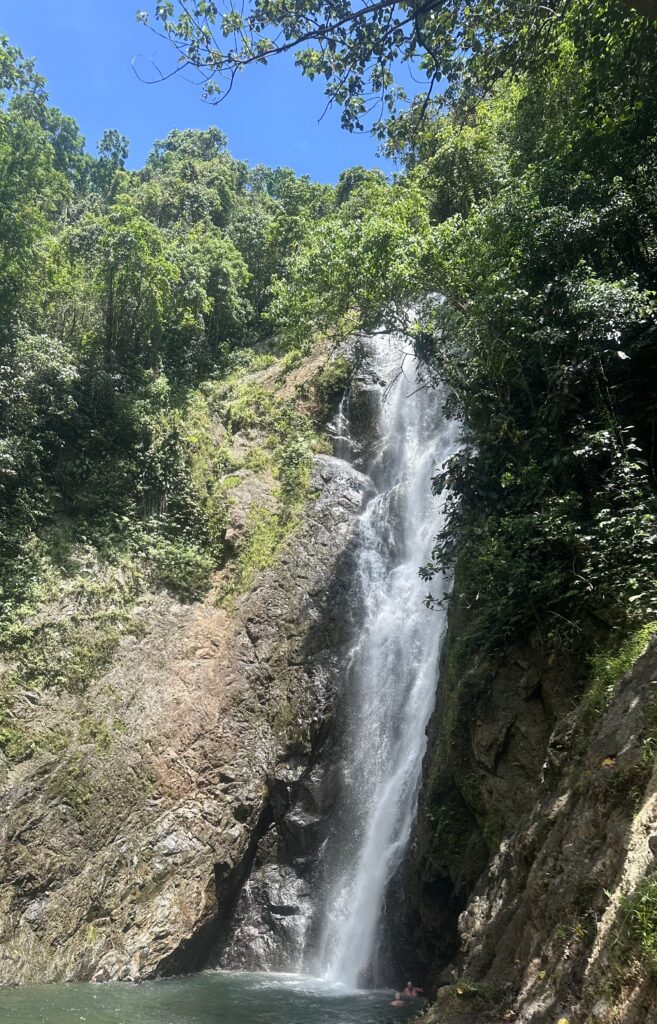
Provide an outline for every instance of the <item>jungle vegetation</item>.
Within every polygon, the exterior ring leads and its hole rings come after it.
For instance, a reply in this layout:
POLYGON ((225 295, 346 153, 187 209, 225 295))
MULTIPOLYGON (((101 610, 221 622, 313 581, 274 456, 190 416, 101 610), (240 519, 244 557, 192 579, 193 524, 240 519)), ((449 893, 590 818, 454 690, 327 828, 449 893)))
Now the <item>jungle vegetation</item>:
POLYGON ((318 185, 285 169, 250 168, 231 157, 221 131, 177 131, 155 144, 142 170, 126 170, 128 140, 108 129, 91 157, 74 121, 51 105, 37 68, 5 39, 0 42, 0 592, 0 640, 14 653, 34 642, 25 615, 47 596, 74 540, 117 567, 114 578, 128 592, 141 572, 189 597, 201 595, 223 554, 226 500, 222 449, 206 445, 209 410, 206 384, 227 379, 267 351, 302 353, 318 335, 338 340, 383 325, 405 333, 421 359, 426 386, 441 387, 448 412, 463 422, 464 448, 437 473, 434 487, 450 486, 448 517, 422 575, 458 565, 458 600, 469 610, 471 648, 492 649, 526 630, 576 632, 587 620, 637 627, 655 614, 657 333, 657 24, 622 0, 560 2, 549 8, 523 0, 367 5, 257 3, 243 24, 232 10, 200 2, 157 4, 153 20, 205 79, 210 97, 234 68, 296 45, 303 72, 327 77, 328 99, 342 104, 347 128, 370 124, 401 168, 393 180, 364 168, 347 169, 335 186, 318 185), (406 105, 394 81, 396 62, 406 59, 422 70, 428 86, 406 105), (384 104, 385 117, 372 112, 371 97, 384 104))
POLYGON ((657 26, 653 4, 581 0, 543 5, 526 0, 340 4, 311 0, 293 6, 257 0, 244 14, 214 3, 157 4, 156 21, 177 49, 180 66, 197 68, 208 96, 219 99, 239 68, 291 48, 304 74, 325 76, 328 100, 341 104, 346 128, 370 127, 403 168, 393 183, 362 174, 343 201, 295 247, 273 288, 275 313, 281 336, 297 347, 310 329, 348 333, 385 324, 407 334, 423 363, 426 383, 444 389, 446 409, 464 424, 464 447, 435 477, 436 490, 449 485, 448 517, 422 576, 457 566, 457 598, 468 612, 464 653, 492 649, 529 630, 572 637, 593 621, 624 630, 655 616, 656 607, 656 311, 657 26), (409 104, 395 83, 395 71, 406 61, 427 84, 409 104))
MULTIPOLYGON (((186 601, 203 596, 226 555, 225 532, 237 466, 230 453, 230 437, 255 422, 269 444, 262 456, 276 478, 281 508, 253 526, 236 573, 246 576, 264 562, 292 522, 308 481, 308 464, 317 439, 309 418, 244 384, 247 375, 275 361, 270 313, 274 284, 292 251, 335 204, 335 189, 300 178, 287 169, 250 168, 231 157, 221 131, 175 131, 156 144, 141 171, 125 170, 129 142, 113 129, 103 134, 96 157, 89 155, 75 122, 49 104, 45 83, 32 63, 4 38, 0 40, 0 749, 14 760, 29 756, 32 741, 14 725, 12 706, 21 693, 53 685, 80 693, 107 664, 122 634, 136 627, 131 612, 145 591, 165 587, 186 601)), ((283 366, 294 366, 299 357, 292 352, 283 366)))

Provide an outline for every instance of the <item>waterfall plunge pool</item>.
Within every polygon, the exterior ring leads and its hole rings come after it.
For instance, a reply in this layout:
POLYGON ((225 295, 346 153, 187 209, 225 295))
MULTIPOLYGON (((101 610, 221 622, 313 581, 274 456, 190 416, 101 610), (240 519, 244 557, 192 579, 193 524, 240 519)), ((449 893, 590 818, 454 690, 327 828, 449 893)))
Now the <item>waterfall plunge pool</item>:
POLYGON ((135 985, 127 983, 49 985, 0 990, 0 1021, 4 1024, 155 1024, 387 1024, 394 1021, 406 1023, 417 1016, 423 1005, 420 1000, 412 1000, 402 1009, 390 1006, 392 995, 389 991, 350 992, 339 986, 332 986, 307 976, 226 972, 214 972, 135 985))

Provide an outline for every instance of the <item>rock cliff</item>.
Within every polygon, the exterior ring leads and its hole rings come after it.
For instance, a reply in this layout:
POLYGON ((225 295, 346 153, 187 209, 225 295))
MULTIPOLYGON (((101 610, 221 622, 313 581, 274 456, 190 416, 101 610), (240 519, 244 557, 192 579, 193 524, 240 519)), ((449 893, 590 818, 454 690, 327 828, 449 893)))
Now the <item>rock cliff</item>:
POLYGON ((565 1018, 572 1024, 640 1024, 657 1020, 654 937, 657 924, 657 879, 651 846, 657 849, 657 773, 656 769, 657 645, 656 640, 616 683, 592 721, 586 718, 586 661, 579 650, 544 646, 536 638, 507 652, 494 664, 481 662, 459 672, 448 648, 430 739, 416 841, 410 867, 412 892, 406 962, 423 967, 439 1000, 431 1021, 471 1019, 546 1024, 565 1018))
MULTIPOLYGON (((312 797, 316 766, 330 722, 354 527, 368 489, 367 477, 330 455, 315 455, 307 499, 267 567, 258 569, 247 586, 222 595, 222 574, 206 601, 182 604, 162 590, 144 595, 134 615, 139 628, 124 637, 108 671, 77 694, 61 688, 25 694, 19 711, 26 731, 43 732, 44 723, 68 723, 68 741, 57 750, 35 750, 33 757, 0 768, 0 983, 87 979, 100 970, 106 978, 145 978, 198 968, 210 958, 240 963, 240 936, 251 939, 253 967, 261 946, 275 966, 278 945, 300 935, 309 882, 307 868, 323 825, 312 797), (246 882, 261 898, 253 920, 249 920, 240 895, 246 882), (233 917, 237 938, 227 950, 227 923, 233 917)), ((250 506, 265 507, 275 500, 275 483, 268 472, 243 472, 235 489, 227 539, 238 550, 250 506)))

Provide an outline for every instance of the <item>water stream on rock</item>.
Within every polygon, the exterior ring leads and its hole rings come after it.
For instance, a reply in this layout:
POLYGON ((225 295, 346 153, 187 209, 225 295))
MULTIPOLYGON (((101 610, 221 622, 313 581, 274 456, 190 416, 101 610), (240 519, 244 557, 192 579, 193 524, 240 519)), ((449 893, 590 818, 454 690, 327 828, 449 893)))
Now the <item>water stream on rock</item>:
MULTIPOLYGON (((137 986, 123 984, 50 986, 0 991, 0 1018, 27 1024, 66 1024, 80 1020, 95 1024, 353 1024, 377 1024, 414 1018, 419 1006, 412 1000, 403 1009, 392 1008, 388 991, 357 992, 364 970, 380 963, 381 923, 386 891, 407 850, 416 808, 428 721, 434 705, 440 651, 445 625, 443 612, 426 609, 418 567, 428 559, 442 513, 441 500, 431 495, 431 477, 456 447, 457 428, 442 417, 438 395, 420 386, 402 343, 388 336, 371 342, 371 358, 364 385, 378 410, 378 421, 364 445, 370 455, 362 458, 363 440, 351 437, 349 401, 343 401, 334 425, 335 457, 349 462, 356 451, 375 488, 358 524, 353 585, 344 614, 355 628, 356 641, 344 659, 342 717, 336 724, 338 788, 330 823, 330 835, 321 853, 319 873, 324 880, 323 897, 316 900, 314 940, 305 957, 305 975, 213 973, 137 986)), ((448 590, 449 580, 433 581, 433 595, 448 590)))
MULTIPOLYGON (((315 962, 308 965, 313 973, 353 989, 377 960, 382 912, 386 890, 407 849, 416 808, 428 721, 434 705, 440 649, 445 627, 444 612, 426 609, 418 567, 428 560, 442 512, 441 500, 431 495, 431 476, 456 448, 456 427, 441 416, 439 397, 417 379, 410 353, 394 338, 386 335, 371 342, 371 376, 380 395, 377 443, 367 469, 376 490, 360 520, 354 602, 362 602, 362 623, 346 664, 341 732, 339 799, 322 860, 326 882, 315 962)), ((345 410, 341 405, 338 428, 339 454, 345 453, 345 410)), ((433 595, 447 590, 448 580, 432 582, 433 595)))

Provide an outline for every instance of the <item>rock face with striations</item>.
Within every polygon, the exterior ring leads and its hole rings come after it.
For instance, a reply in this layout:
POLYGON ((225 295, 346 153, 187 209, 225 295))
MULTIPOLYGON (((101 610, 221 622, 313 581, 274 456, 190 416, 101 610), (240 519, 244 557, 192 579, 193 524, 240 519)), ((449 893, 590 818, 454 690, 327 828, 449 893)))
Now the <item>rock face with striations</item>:
POLYGON ((657 833, 657 775, 655 737, 657 698, 657 640, 653 639, 643 655, 609 692, 607 704, 592 722, 583 720, 575 698, 582 693, 586 663, 574 650, 547 649, 537 641, 509 650, 496 665, 473 664, 467 671, 456 673, 447 653, 432 729, 411 871, 412 883, 405 962, 420 964, 438 995, 438 1005, 427 1020, 447 1023, 474 1004, 481 1012, 477 1020, 513 1020, 523 1024, 552 1024, 562 1017, 572 1024, 642 1024, 657 1020, 657 985, 645 938, 654 935, 657 885, 652 839, 657 833))
MULTIPOLYGON (((225 958, 226 922, 236 914, 238 936, 231 957, 240 962, 240 936, 275 959, 280 942, 298 942, 309 883, 305 872, 323 827, 313 802, 313 774, 330 720, 356 521, 367 492, 368 479, 338 459, 318 455, 313 471, 313 494, 298 525, 284 543, 276 561, 229 610, 209 603, 184 606, 161 594, 145 608, 143 636, 125 640, 110 672, 78 698, 111 733, 113 721, 122 723, 106 744, 96 739, 59 753, 43 754, 5 775, 0 805, 0 983, 86 979, 102 968, 110 978, 146 978, 195 968, 205 963, 213 946, 225 958), (259 898, 249 907, 240 895, 246 882, 259 898)), ((72 696, 61 693, 38 713, 62 715, 77 713, 72 696)))

